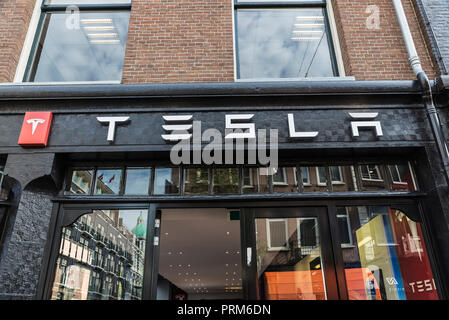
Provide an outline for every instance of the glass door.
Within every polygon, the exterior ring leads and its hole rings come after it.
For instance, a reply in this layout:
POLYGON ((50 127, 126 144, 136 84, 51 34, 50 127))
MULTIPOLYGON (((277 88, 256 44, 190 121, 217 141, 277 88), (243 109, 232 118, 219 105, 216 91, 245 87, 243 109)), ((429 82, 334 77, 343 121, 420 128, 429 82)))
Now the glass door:
POLYGON ((334 266, 331 241, 327 218, 327 209, 323 207, 310 207, 280 208, 261 208, 245 209, 244 216, 245 241, 246 246, 244 254, 246 259, 245 267, 247 295, 249 299, 274 300, 322 300, 339 298, 334 266))

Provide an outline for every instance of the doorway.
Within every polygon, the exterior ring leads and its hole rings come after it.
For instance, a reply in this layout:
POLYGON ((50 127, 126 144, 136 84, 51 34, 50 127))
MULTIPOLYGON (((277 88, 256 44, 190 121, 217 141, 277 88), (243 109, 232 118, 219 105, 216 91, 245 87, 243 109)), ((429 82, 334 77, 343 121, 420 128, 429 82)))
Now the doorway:
POLYGON ((240 224, 240 211, 221 208, 183 209, 162 209, 160 219, 159 272, 157 282, 157 300, 192 300, 215 299, 243 299, 240 224))

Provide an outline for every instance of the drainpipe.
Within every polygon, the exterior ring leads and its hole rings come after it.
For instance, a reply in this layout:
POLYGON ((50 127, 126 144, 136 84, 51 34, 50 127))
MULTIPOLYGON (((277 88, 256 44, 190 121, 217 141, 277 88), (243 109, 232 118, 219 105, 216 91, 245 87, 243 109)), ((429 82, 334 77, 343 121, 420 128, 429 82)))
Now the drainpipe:
POLYGON ((434 138, 444 166, 446 180, 449 186, 449 152, 444 135, 438 113, 433 101, 432 90, 430 82, 422 67, 419 57, 416 50, 410 30, 404 11, 401 0, 393 0, 393 2, 408 54, 410 64, 422 88, 422 96, 423 100, 431 126, 434 138))

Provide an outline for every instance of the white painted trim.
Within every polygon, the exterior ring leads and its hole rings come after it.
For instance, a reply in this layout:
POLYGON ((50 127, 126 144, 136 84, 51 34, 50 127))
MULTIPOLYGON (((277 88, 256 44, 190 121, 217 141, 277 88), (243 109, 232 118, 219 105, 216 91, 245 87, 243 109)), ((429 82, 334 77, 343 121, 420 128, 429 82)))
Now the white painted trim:
POLYGON ((335 18, 333 11, 332 0, 327 0, 326 3, 326 8, 329 19, 329 23, 330 29, 329 31, 331 35, 333 44, 335 57, 337 62, 337 66, 339 74, 339 77, 341 77, 345 78, 346 76, 342 55, 338 33, 336 25, 335 18))
POLYGON ((288 243, 289 236, 288 231, 288 219, 286 218, 268 218, 266 219, 267 239, 267 249, 268 251, 272 251, 289 250, 288 243), (283 221, 285 226, 285 235, 286 239, 285 240, 286 246, 282 247, 272 247, 271 244, 271 239, 270 222, 273 222, 271 221, 275 222, 279 221, 283 221))
POLYGON ((236 40, 235 20, 235 16, 234 1, 236 0, 231 0, 231 4, 232 22, 232 34, 233 54, 233 73, 234 73, 233 77, 235 82, 238 80, 237 77, 237 57, 236 40))
POLYGON ((294 81, 299 82, 304 81, 302 82, 324 81, 328 82, 331 81, 355 81, 355 77, 351 76, 347 76, 349 77, 320 77, 298 78, 256 78, 240 79, 236 79, 235 82, 280 82, 284 81, 286 82, 290 82, 294 81))
POLYGON ((30 56, 31 50, 35 37, 39 21, 41 14, 41 7, 43 0, 37 0, 31 17, 26 36, 24 42, 14 78, 14 83, 18 82, 18 84, 22 82, 24 77, 27 64, 30 56))

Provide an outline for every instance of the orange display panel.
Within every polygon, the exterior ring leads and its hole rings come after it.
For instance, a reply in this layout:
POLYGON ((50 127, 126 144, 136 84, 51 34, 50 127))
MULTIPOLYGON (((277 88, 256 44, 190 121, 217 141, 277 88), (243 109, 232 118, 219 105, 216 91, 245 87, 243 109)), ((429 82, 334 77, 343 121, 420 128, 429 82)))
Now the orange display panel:
MULTIPOLYGON (((310 271, 296 271, 274 272, 264 272, 265 288, 265 299, 270 300, 325 300, 326 296, 323 277, 322 270, 314 270, 310 271)), ((365 300, 369 298, 379 300, 381 300, 379 287, 372 273, 366 268, 345 269, 347 287, 349 295, 349 299, 354 300, 365 300), (369 297, 371 291, 365 287, 369 283, 374 287, 375 297, 369 297)))

